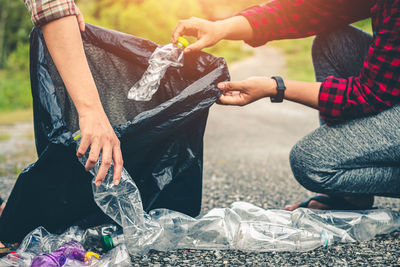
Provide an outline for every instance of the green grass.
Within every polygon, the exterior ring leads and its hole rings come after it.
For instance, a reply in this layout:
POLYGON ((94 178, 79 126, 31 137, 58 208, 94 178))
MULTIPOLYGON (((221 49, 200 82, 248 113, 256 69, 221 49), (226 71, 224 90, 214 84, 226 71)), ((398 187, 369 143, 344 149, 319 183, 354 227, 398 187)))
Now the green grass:
POLYGON ((32 100, 30 87, 29 74, 21 71, 0 70, 0 111, 7 111, 24 109, 31 108, 32 104, 32 100))
POLYGON ((0 141, 6 141, 10 139, 11 138, 10 134, 6 133, 0 133, 0 141))
POLYGON ((28 122, 32 120, 33 118, 33 114, 32 109, 26 109, 24 110, 14 110, 10 111, 4 110, 6 111, 0 111, 0 125, 10 125, 14 124, 18 122, 28 122))
POLYGON ((285 79, 304 81, 314 81, 314 72, 312 62, 311 53, 311 49, 313 37, 306 38, 293 40, 284 40, 272 42, 271 45, 277 48, 283 52, 285 59, 286 75, 285 79))
MULTIPOLYGON (((271 43, 271 45, 281 50, 285 56, 286 66, 286 75, 285 75, 287 79, 305 81, 313 81, 315 80, 313 67, 312 63, 311 52, 311 48, 314 37, 309 37, 307 38, 297 39, 277 41, 271 43)), ((360 28, 370 33, 372 32, 370 19, 365 19, 367 20, 360 21, 354 24, 355 26, 360 28)))

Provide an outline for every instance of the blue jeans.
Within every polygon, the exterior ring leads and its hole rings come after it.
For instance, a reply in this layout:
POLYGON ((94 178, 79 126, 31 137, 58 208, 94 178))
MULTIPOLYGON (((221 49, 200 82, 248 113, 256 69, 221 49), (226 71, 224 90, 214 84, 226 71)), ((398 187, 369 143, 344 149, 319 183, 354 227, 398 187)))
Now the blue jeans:
MULTIPOLYGON (((310 191, 340 196, 359 195, 373 195, 395 197, 400 197, 400 104, 378 114, 352 120, 330 127, 323 125, 297 143, 292 149, 290 156, 291 167, 294 175, 298 182, 310 191)), ((332 75, 343 78, 359 75, 365 57, 372 40, 371 35, 351 26, 346 27, 326 34, 319 35, 315 38, 312 50, 313 61, 317 81, 323 81, 325 77, 332 75)))

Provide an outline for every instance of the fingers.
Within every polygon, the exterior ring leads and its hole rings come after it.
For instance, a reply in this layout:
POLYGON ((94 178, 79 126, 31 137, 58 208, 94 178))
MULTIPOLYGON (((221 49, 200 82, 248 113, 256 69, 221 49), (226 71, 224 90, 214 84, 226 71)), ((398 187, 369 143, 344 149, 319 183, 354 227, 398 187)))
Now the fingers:
POLYGON ((236 82, 223 82, 218 84, 218 88, 224 92, 218 100, 219 104, 228 105, 235 105, 242 106, 246 104, 246 86, 244 82, 240 81, 236 82))
POLYGON ((121 177, 122 170, 123 166, 123 160, 121 151, 119 142, 118 144, 114 146, 113 151, 114 170, 114 175, 113 177, 114 185, 118 185, 120 181, 121 177))
POLYGON ((95 181, 96 186, 99 186, 104 180, 111 165, 112 161, 112 147, 108 146, 104 146, 106 147, 103 147, 102 154, 101 165, 97 174, 95 181))
POLYGON ((87 151, 90 144, 90 137, 83 136, 79 147, 77 151, 77 154, 76 154, 78 158, 81 158, 86 152, 87 151))
POLYGON ((85 24, 83 15, 80 11, 80 9, 75 5, 76 10, 77 8, 78 14, 76 16, 79 28, 83 33, 85 30, 85 24))
POLYGON ((245 87, 243 82, 241 81, 237 82, 222 82, 217 85, 219 89, 225 92, 228 91, 240 91, 240 92, 245 90, 245 87))
POLYGON ((229 105, 244 106, 246 103, 245 98, 244 100, 243 94, 239 93, 235 94, 223 94, 218 100, 219 104, 225 105, 229 105))
POLYGON ((90 151, 88 159, 85 166, 86 171, 90 170, 94 168, 98 160, 101 148, 99 144, 95 140, 90 146, 90 151))
POLYGON ((177 41, 179 36, 182 36, 186 34, 185 32, 187 23, 187 20, 183 20, 178 22, 172 33, 171 40, 171 42, 175 44, 177 41))
POLYGON ((81 13, 77 15, 77 19, 80 30, 83 32, 85 31, 85 23, 83 15, 81 13))
POLYGON ((207 44, 204 38, 203 38, 185 48, 184 53, 189 53, 193 52, 200 51, 204 48, 207 47, 207 44))

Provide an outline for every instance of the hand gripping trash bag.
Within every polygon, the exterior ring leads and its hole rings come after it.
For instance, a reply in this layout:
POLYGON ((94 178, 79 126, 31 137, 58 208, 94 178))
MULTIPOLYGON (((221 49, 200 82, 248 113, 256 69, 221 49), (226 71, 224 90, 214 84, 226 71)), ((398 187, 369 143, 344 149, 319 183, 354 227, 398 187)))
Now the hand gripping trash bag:
MULTIPOLYGON (((201 53, 185 56, 183 67, 172 67, 168 69, 156 94, 147 102, 138 102, 127 98, 128 91, 142 76, 148 65, 148 59, 157 47, 155 43, 125 34, 91 25, 87 25, 86 31, 82 35, 86 55, 105 111, 117 135, 120 139, 125 168, 133 178, 140 191, 145 212, 157 208, 166 208, 194 216, 199 215, 201 200, 203 154, 203 138, 209 107, 218 99, 220 92, 216 87, 217 83, 229 79, 229 74, 224 60, 205 53, 201 53)), ((108 218, 95 204, 91 188, 92 177, 77 160, 72 134, 78 130, 78 118, 76 110, 69 96, 46 47, 41 30, 36 28, 31 33, 30 71, 33 101, 35 138, 39 160, 23 170, 14 187, 0 221, 0 241, 19 241, 32 230, 39 226, 43 226, 51 232, 62 232, 68 227, 75 224, 84 227, 110 222, 108 218)))

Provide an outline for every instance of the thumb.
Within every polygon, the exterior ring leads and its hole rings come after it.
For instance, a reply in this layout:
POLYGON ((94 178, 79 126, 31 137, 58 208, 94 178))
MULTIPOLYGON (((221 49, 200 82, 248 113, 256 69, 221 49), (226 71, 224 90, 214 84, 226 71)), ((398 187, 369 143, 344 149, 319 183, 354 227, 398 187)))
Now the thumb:
POLYGON ((239 81, 237 82, 222 82, 218 84, 218 88, 223 91, 238 91, 242 92, 245 89, 243 85, 243 82, 239 81))
POLYGON ((201 39, 195 42, 196 43, 191 44, 185 48, 184 52, 186 53, 197 52, 195 51, 200 51, 208 46, 204 39, 201 39))

